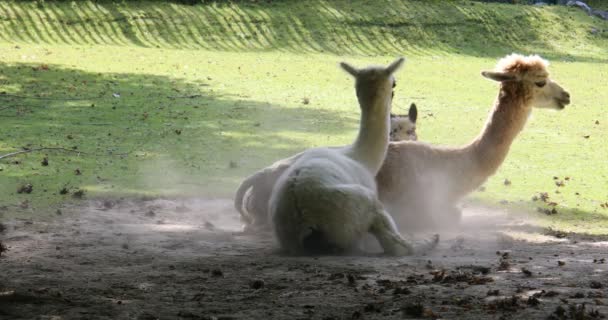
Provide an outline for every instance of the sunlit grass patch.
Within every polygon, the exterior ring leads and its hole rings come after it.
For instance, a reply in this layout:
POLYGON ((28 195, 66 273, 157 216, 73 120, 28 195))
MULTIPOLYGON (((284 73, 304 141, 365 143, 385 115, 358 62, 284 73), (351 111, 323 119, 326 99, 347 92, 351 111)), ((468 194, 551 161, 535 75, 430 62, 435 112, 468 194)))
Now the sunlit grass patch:
POLYGON ((418 133, 421 140, 444 145, 460 145, 473 139, 483 127, 498 88, 496 84, 482 78, 478 72, 492 68, 499 57, 511 52, 538 53, 550 59, 552 76, 571 92, 573 103, 561 112, 535 110, 499 172, 486 183, 484 191, 473 194, 474 200, 498 205, 502 202, 534 212, 539 205, 529 200, 536 194, 546 191, 557 204, 557 216, 540 216, 548 227, 605 233, 608 210, 600 205, 608 201, 608 150, 604 146, 608 131, 605 109, 608 100, 606 54, 608 33, 590 34, 591 28, 608 29, 608 23, 589 17, 579 10, 553 6, 541 8, 464 2, 383 1, 370 6, 367 1, 284 1, 268 4, 238 3, 189 6, 158 2, 80 2, 76 7, 64 2, 46 2, 41 8, 29 2, 0 2, 0 93, 0 144, 0 154, 39 146, 75 148, 83 153, 54 151, 34 152, 0 160, 0 205, 6 205, 11 215, 45 215, 72 198, 73 190, 86 189, 86 197, 150 195, 229 196, 244 176, 279 159, 313 146, 349 144, 356 133, 359 115, 352 79, 337 67, 344 59, 358 66, 387 63, 400 54, 408 59, 399 73, 394 108, 403 112, 414 101, 420 110, 418 133), (33 194, 17 194, 18 187, 27 182, 34 186, 33 194), (556 186, 554 177, 568 179, 563 186, 556 186), (48 166, 40 164, 47 156, 48 166), (27 200, 27 209, 19 207, 27 200))

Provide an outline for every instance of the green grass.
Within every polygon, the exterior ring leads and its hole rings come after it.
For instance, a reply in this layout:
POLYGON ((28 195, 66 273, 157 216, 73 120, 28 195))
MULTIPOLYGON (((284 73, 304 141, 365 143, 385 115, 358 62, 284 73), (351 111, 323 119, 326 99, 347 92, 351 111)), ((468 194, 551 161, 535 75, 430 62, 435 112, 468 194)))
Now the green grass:
POLYGON ((607 1, 601 0, 589 0, 584 3, 587 3, 592 9, 597 10, 608 10, 608 3, 605 2, 607 1))
POLYGON ((551 75, 572 93, 574 103, 561 112, 536 110, 498 173, 487 182, 485 191, 473 194, 473 200, 494 204, 506 199, 513 206, 533 210, 539 205, 529 201, 537 192, 548 192, 561 214, 542 218, 545 225, 578 232, 608 234, 608 210, 599 206, 608 200, 608 164, 606 102, 608 31, 591 34, 590 29, 608 30, 608 24, 571 8, 496 5, 459 1, 275 1, 269 4, 240 3, 189 6, 156 2, 113 3, 109 2, 47 2, 40 7, 32 2, 0 2, 0 93, 0 139, 0 155, 27 147, 76 147, 82 154, 51 151, 30 153, 0 160, 0 204, 6 217, 47 217, 72 196, 59 194, 59 189, 86 189, 88 197, 157 195, 230 196, 243 177, 277 159, 312 146, 347 144, 354 138, 359 116, 352 80, 336 66, 343 59, 358 65, 389 62, 399 54, 409 59, 399 75, 395 107, 402 110, 414 100, 420 109, 419 138, 437 144, 462 144, 474 138, 484 124, 498 86, 482 78, 478 71, 492 68, 499 57, 511 52, 538 53, 551 59, 551 75), (16 194, 17 187, 28 182, 34 186, 33 194, 16 194), (570 178, 564 187, 556 187, 553 177, 570 178), (17 206, 25 200, 30 201, 27 210, 17 206), (48 154, 49 166, 39 164, 48 154), (509 187, 502 184, 505 178, 513 182, 509 187))

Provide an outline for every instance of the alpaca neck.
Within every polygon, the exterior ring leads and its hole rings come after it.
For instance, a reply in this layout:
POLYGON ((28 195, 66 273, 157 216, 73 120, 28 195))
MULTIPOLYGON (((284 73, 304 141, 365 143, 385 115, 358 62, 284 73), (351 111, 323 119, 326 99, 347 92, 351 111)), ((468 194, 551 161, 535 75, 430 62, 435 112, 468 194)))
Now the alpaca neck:
POLYGON ((358 137, 350 148, 349 156, 360 163, 370 171, 373 175, 377 174, 385 158, 389 140, 390 121, 389 106, 390 101, 376 101, 377 105, 369 107, 362 107, 362 112, 358 137))
POLYGON ((530 99, 527 89, 522 83, 516 82, 510 83, 502 83, 498 97, 493 110, 484 129, 479 137, 471 144, 479 167, 477 169, 478 173, 487 176, 492 175, 502 163, 506 157, 513 141, 522 130, 529 116, 531 110, 530 99))

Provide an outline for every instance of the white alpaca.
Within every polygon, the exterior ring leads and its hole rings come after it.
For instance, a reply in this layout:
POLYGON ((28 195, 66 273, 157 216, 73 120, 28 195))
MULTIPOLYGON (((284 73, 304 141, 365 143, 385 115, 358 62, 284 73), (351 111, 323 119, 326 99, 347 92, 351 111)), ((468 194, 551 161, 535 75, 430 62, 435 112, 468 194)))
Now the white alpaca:
POLYGON ((480 186, 490 176, 495 173, 506 157, 513 141, 523 128, 533 107, 556 109, 561 110, 570 102, 570 94, 549 78, 546 61, 537 56, 526 57, 514 54, 504 58, 499 62, 495 71, 481 73, 484 77, 500 82, 500 89, 496 102, 485 127, 477 138, 465 146, 452 148, 432 146, 424 143, 414 142, 396 142, 390 144, 385 161, 376 178, 380 199, 398 223, 402 230, 418 230, 425 228, 452 225, 459 222, 461 214, 456 205, 460 199, 480 186))
MULTIPOLYGON (((254 232, 264 230, 270 227, 268 220, 268 204, 272 190, 278 179, 303 153, 299 153, 293 156, 276 161, 270 166, 262 169, 256 172, 242 181, 235 194, 234 203, 235 208, 241 214, 241 219, 244 223, 244 230, 247 232, 254 232)), ((397 115, 391 113, 390 120, 390 141, 417 140, 416 130, 417 108, 413 103, 410 107, 407 115, 397 115)))
MULTIPOLYGON (((359 240, 369 232, 375 235, 387 255, 405 255, 414 253, 417 248, 400 236, 394 223, 378 199, 374 178, 384 160, 389 138, 390 109, 394 82, 393 73, 403 64, 403 59, 398 59, 386 68, 380 67, 371 67, 359 70, 345 63, 341 63, 342 68, 356 78, 356 91, 362 114, 358 137, 352 145, 340 148, 316 148, 305 151, 281 176, 274 187, 269 204, 270 219, 277 239, 282 249, 291 254, 316 253, 334 253, 347 251, 355 247, 359 240)), ((435 238, 418 249, 427 250, 435 246, 438 240, 436 235, 435 238)))

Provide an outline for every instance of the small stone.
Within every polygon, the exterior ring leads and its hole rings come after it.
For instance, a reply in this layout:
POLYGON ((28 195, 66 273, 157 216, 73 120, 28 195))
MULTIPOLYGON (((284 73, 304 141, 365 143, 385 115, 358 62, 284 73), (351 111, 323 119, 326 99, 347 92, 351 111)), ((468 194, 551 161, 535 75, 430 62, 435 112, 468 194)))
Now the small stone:
POLYGON ((2 253, 8 251, 7 245, 6 247, 1 241, 0 243, 0 258, 2 255, 2 253))
POLYGON ((487 296, 499 296, 500 294, 500 290, 498 289, 493 289, 495 290, 490 290, 487 292, 487 296))
POLYGON ((540 304, 540 300, 534 296, 530 296, 527 301, 527 304, 532 306, 536 306, 540 304))
POLYGON ((422 304, 418 303, 412 303, 414 304, 409 304, 403 307, 402 311, 405 316, 416 317, 418 318, 422 316, 424 312, 424 308, 422 304))
POLYGON ((84 197, 85 193, 85 191, 81 189, 79 189, 74 192, 73 191, 72 197, 78 199, 82 199, 84 197))
POLYGON ((411 289, 410 291, 407 287, 401 286, 403 287, 398 287, 394 289, 393 294, 396 295, 406 295, 411 293, 411 289))
POLYGON ((207 230, 214 230, 215 228, 214 224, 208 221, 205 221, 204 226, 207 230))
POLYGON ((27 184, 20 186, 17 191, 17 193, 21 194, 24 193, 30 194, 33 190, 33 186, 30 184, 27 184))
POLYGON ((256 280, 252 280, 249 285, 252 289, 256 290, 260 289, 264 287, 265 283, 263 280, 259 279, 254 279, 256 280))
POLYGON ((354 276, 352 274, 348 274, 347 277, 348 284, 352 286, 356 284, 356 280, 354 276))

